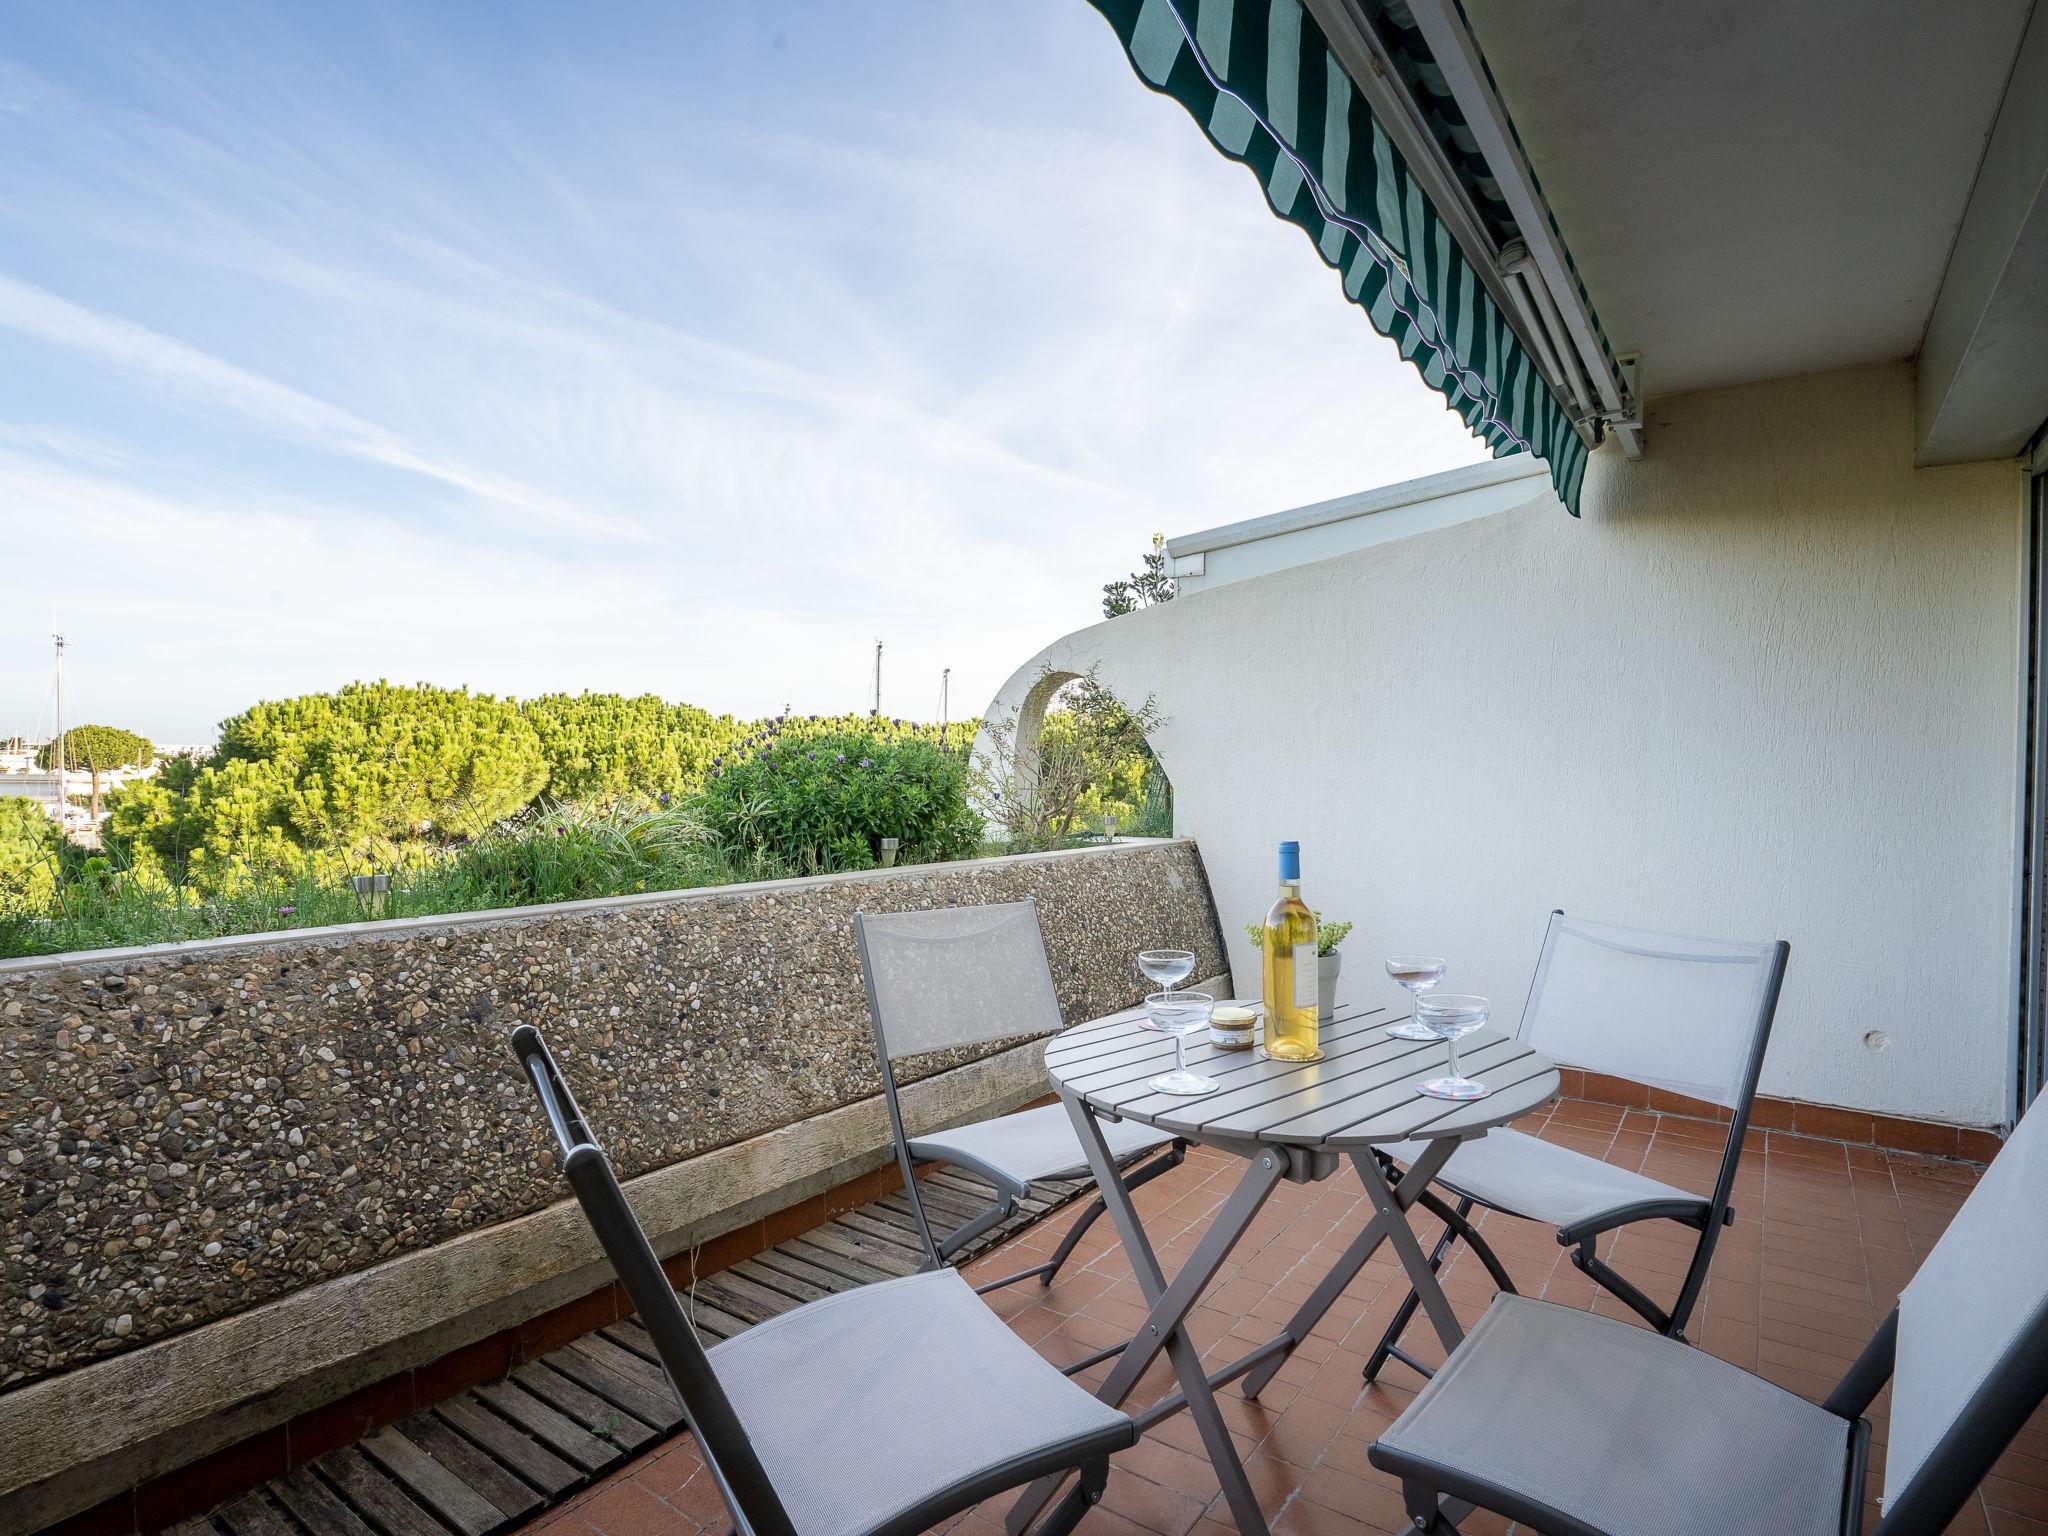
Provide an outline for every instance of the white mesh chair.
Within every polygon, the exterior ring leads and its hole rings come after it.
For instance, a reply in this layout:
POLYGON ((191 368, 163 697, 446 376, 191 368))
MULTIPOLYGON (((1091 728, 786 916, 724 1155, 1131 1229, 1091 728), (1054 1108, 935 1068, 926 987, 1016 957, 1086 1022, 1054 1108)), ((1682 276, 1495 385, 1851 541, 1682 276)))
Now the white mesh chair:
POLYGON ((1097 1400, 1032 1351, 950 1270, 927 1272, 825 1296, 704 1351, 541 1035, 527 1025, 513 1032, 514 1049, 543 1107, 565 1175, 661 1359, 739 1536, 906 1536, 1043 1475, 1079 1471, 1084 1498, 1067 1519, 1041 1528, 1040 1536, 1062 1536, 1102 1494, 1111 1453, 1136 1442, 1134 1421, 1097 1400))
MULTIPOLYGON (((895 1062, 1016 1038, 1046 1037, 1061 1030, 1063 1022, 1033 900, 1023 902, 890 913, 856 913, 854 920, 887 1107, 906 1193, 931 1266, 940 1267, 961 1248, 1012 1216, 1033 1182, 1090 1177, 1086 1157, 1065 1109, 1055 1104, 929 1134, 907 1137, 900 1107, 895 1062), (997 1188, 995 1202, 941 1238, 934 1235, 914 1168, 925 1163, 946 1163, 968 1169, 997 1188)), ((1124 1167, 1163 1147, 1162 1155, 1128 1172, 1124 1183, 1133 1189, 1182 1161, 1187 1145, 1168 1134, 1129 1121, 1104 1126, 1110 1149, 1124 1167)), ((1047 1286, 1104 1207, 1098 1195, 1069 1230, 1048 1262, 978 1286, 984 1292, 1035 1276, 1047 1286)))
MULTIPOLYGON (((1680 1339, 1705 1282, 1719 1231, 1734 1220, 1730 1197, 1790 947, 1784 941, 1747 943, 1678 936, 1573 920, 1553 911, 1517 1036, 1552 1059, 1721 1106, 1730 1112, 1728 1132, 1712 1192, 1704 1196, 1511 1129, 1498 1129, 1457 1148, 1436 1181, 1457 1199, 1455 1209, 1429 1203, 1446 1227, 1430 1258, 1437 1269, 1460 1236, 1472 1246, 1501 1290, 1514 1290, 1502 1266, 1468 1219, 1474 1205, 1553 1225, 1573 1264, 1667 1336, 1680 1339), (1599 1257, 1596 1246, 1604 1235, 1631 1223, 1668 1219, 1696 1229, 1700 1236, 1675 1300, 1667 1311, 1599 1257)), ((1390 1357, 1428 1375, 1428 1370, 1398 1347, 1418 1301, 1411 1291, 1365 1366, 1365 1380, 1373 1380, 1390 1357)), ((1404 1142, 1384 1150, 1393 1162, 1411 1163, 1422 1145, 1404 1142)))
POLYGON ((1454 1531, 1463 1505, 1475 1505, 1554 1536, 1704 1536, 1766 1530, 1782 1536, 1860 1536, 1870 1426, 1862 1416, 1889 1379, 1892 1391, 1880 1521, 1871 1536, 1932 1536, 1943 1531, 2048 1393, 2048 1112, 2038 1107, 2022 1121, 1860 1356, 1823 1404, 1815 1404, 1721 1360, 1622 1321, 1503 1294, 1410 1405, 1368 1450, 1373 1464, 1401 1478, 1412 1531, 1454 1531))

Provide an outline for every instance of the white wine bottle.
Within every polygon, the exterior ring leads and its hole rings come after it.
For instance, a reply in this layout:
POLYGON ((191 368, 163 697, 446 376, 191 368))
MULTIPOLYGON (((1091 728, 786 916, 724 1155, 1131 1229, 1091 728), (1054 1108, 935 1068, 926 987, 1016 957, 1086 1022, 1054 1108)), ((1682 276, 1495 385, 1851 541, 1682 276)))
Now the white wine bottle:
POLYGON ((1264 1016, 1263 1047, 1269 1058, 1310 1063, 1324 1057, 1319 1042, 1319 967, 1317 921, 1300 893, 1300 854, 1298 841, 1283 841, 1279 846, 1279 896, 1266 917, 1262 939, 1264 1016))

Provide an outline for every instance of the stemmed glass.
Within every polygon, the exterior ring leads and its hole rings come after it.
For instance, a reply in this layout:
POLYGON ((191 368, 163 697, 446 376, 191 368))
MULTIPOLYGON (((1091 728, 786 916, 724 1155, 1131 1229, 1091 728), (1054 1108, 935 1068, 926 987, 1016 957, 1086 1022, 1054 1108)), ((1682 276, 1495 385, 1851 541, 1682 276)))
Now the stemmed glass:
POLYGON ((1217 1091, 1220 1085, 1216 1080, 1198 1075, 1188 1069, 1185 1056, 1186 1036, 1208 1030, 1214 1006, 1214 996, 1204 993, 1163 991, 1146 996, 1145 1009, 1153 1027, 1174 1036, 1176 1045, 1176 1069, 1149 1079, 1148 1086, 1159 1093, 1183 1096, 1195 1096, 1217 1091))
MULTIPOLYGON (((1423 994, 1438 985, 1446 968, 1446 961, 1439 957, 1399 956, 1387 959, 1385 966, 1390 977, 1410 992, 1415 1004, 1419 1006, 1423 994)), ((1385 1033, 1392 1037, 1411 1040, 1428 1040, 1439 1038, 1416 1018, 1387 1026, 1385 1033)))
MULTIPOLYGON (((1174 987, 1192 974, 1196 961, 1194 952, 1180 949, 1152 949, 1139 952, 1137 962, 1140 972, 1148 979, 1161 985, 1164 995, 1172 995, 1174 987)), ((1149 1008, 1145 1028, 1161 1027, 1151 1018, 1149 1008)))
POLYGON ((1437 994, 1417 1000, 1416 1019, 1430 1030, 1431 1036, 1446 1041, 1448 1053, 1448 1075, 1426 1081, 1420 1085, 1420 1092, 1431 1097, 1452 1100, 1470 1100, 1484 1097, 1494 1090, 1480 1082, 1464 1077, 1459 1068, 1457 1046, 1458 1039, 1484 1026, 1490 1018, 1490 1002, 1484 997, 1460 994, 1437 994))

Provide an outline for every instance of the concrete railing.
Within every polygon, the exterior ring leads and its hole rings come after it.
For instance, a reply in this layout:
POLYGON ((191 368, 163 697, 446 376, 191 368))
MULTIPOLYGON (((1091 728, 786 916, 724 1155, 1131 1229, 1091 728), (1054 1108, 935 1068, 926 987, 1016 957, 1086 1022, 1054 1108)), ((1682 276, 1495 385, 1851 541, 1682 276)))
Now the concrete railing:
MULTIPOLYGON (((1168 942, 1196 950, 1204 977, 1228 966, 1197 849, 1177 841, 0 963, 0 1252, 12 1313, 0 1342, 0 1532, 29 1530, 105 1496, 110 1478, 143 1479, 581 1295, 603 1282, 596 1248, 570 1206, 505 1038, 521 1022, 546 1030, 658 1246, 674 1254, 881 1164, 888 1144, 850 921, 853 912, 1036 898, 1065 1020, 1092 1018, 1137 1000, 1134 949, 1168 942)), ((921 1129, 1005 1109, 1045 1091, 1036 1044, 988 1053, 914 1085, 906 1107, 921 1129)))

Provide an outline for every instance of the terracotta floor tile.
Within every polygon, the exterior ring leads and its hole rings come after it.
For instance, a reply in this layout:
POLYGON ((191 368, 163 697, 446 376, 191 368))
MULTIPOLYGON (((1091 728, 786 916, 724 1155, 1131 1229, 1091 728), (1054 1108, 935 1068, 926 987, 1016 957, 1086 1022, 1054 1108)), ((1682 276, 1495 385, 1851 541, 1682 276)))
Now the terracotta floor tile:
MULTIPOLYGON (((1735 1187, 1736 1225, 1721 1232, 1712 1270, 1689 1332, 1702 1348, 1813 1398, 1828 1392, 1967 1194, 1977 1170, 1962 1163, 1753 1129, 1735 1187)), ((1408 1287, 1384 1249, 1281 1368, 1258 1404, 1231 1385, 1218 1394, 1222 1414, 1275 1536, 1369 1536, 1408 1528, 1396 1484, 1369 1465, 1369 1442, 1410 1405, 1422 1380, 1396 1361, 1368 1388, 1360 1369, 1408 1287)), ((1211 1370, 1271 1337, 1370 1217, 1370 1205, 1348 1173, 1313 1186, 1282 1185, 1193 1317, 1193 1334, 1211 1370)), ((1083 1520, 1082 1536, 1226 1536, 1234 1529, 1192 1421, 1183 1413, 1157 1424, 1137 1447, 1117 1457, 1106 1501, 1083 1520)), ((1051 1289, 1022 1284, 987 1298, 1015 1332, 1053 1359, 1070 1360, 1129 1336, 1147 1317, 1141 1289, 1107 1223, 1097 1225, 1051 1289)), ((527 1529, 557 1536, 688 1536, 726 1526, 710 1478, 685 1440, 639 1460, 527 1529)), ((1685 1186, 1710 1186, 1726 1140, 1722 1125, 1639 1109, 1564 1099, 1518 1128, 1685 1186)), ((1241 1162, 1197 1147, 1182 1166, 1140 1192, 1149 1237, 1169 1277, 1190 1254, 1242 1173, 1241 1162)), ((2048 1536, 2048 1418, 2027 1427, 1952 1529, 1973 1536, 2048 1536)), ((1522 1294, 1640 1321, 1571 1266, 1548 1227, 1494 1214, 1474 1213, 1522 1294)), ((1693 1252, 1693 1234, 1673 1224, 1652 1224, 1605 1238, 1599 1252, 1661 1301, 1674 1294, 1693 1252)), ((1460 1244, 1443 1269, 1444 1290, 1468 1327, 1492 1302, 1493 1286, 1480 1261, 1460 1244)), ((990 1279, 1049 1249, 1080 1209, 1072 1205, 975 1265, 974 1274, 990 1279)), ((954 1523, 948 1536, 1000 1536, 1008 1494, 954 1523)), ((1881 1485, 1889 1394, 1873 1405, 1872 1499, 1881 1485)), ((1164 1360, 1144 1375, 1132 1403, 1150 1403, 1176 1386, 1164 1360)), ((1442 1350, 1425 1318, 1416 1319, 1404 1343, 1423 1360, 1441 1360, 1442 1350)), ((1499 1536, 1508 1526, 1482 1511, 1463 1523, 1464 1536, 1499 1536)), ((1440 1224, 1418 1212, 1413 1225, 1427 1251, 1440 1224)), ((1097 1366, 1077 1380, 1099 1384, 1109 1367, 1097 1366)))

